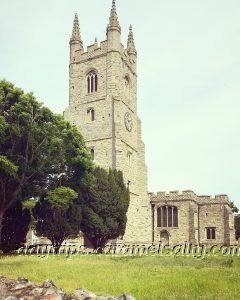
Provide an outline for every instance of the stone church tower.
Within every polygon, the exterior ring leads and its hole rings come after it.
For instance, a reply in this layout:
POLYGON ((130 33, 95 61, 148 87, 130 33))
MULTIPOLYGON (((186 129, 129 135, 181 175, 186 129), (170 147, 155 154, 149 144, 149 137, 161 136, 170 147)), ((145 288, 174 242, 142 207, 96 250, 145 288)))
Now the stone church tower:
POLYGON ((64 114, 65 119, 76 125, 82 134, 96 164, 106 169, 112 168, 123 171, 124 179, 130 190, 130 203, 126 230, 123 240, 127 242, 148 242, 152 240, 151 227, 151 212, 150 201, 147 191, 147 169, 145 163, 145 148, 141 138, 141 122, 137 115, 137 75, 136 71, 137 59, 137 53, 134 42, 132 27, 130 26, 126 49, 121 43, 121 28, 117 16, 115 0, 113 0, 109 22, 106 33, 106 40, 99 43, 95 40, 94 44, 87 47, 87 51, 84 50, 79 28, 79 24, 77 14, 75 17, 70 44, 69 87, 69 105, 64 114))

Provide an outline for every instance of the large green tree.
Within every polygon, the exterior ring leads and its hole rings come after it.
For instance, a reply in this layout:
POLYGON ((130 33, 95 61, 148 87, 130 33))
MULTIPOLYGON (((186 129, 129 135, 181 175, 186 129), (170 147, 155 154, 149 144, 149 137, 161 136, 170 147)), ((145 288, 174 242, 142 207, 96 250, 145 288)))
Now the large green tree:
POLYGON ((49 192, 38 201, 36 205, 33 209, 33 214, 36 220, 36 232, 38 236, 43 236, 48 238, 52 243, 55 249, 59 249, 62 243, 65 239, 73 237, 77 237, 80 231, 80 226, 82 218, 81 207, 77 199, 78 197, 77 193, 73 190, 69 188, 63 187, 59 187, 54 190, 49 192))
POLYGON ((99 248, 104 247, 109 240, 117 238, 125 233, 127 218, 126 216, 129 204, 129 192, 124 183, 122 171, 110 170, 108 172, 101 168, 97 167, 94 172, 95 178, 95 183, 93 187, 87 191, 83 191, 80 195, 83 218, 81 227, 84 234, 90 241, 95 248, 99 248))
POLYGON ((78 189, 84 184, 88 185, 88 179, 93 167, 89 152, 80 133, 68 123, 64 121, 62 116, 54 114, 36 100, 32 93, 27 94, 7 81, 3 80, 0 83, 0 250, 1 246, 2 221, 5 212, 18 201, 28 199, 34 196, 39 196, 47 190, 53 189, 59 185, 71 186, 78 189))

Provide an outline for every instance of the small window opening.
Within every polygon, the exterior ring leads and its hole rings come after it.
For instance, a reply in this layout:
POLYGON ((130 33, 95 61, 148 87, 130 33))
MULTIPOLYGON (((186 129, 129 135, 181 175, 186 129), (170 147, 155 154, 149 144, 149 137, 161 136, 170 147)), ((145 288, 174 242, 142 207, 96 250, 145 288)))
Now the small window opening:
POLYGON ((215 240, 216 238, 216 228, 206 228, 206 232, 207 240, 215 240))
POLYGON ((95 153, 94 148, 90 148, 90 152, 92 160, 95 161, 95 153))
POLYGON ((128 152, 127 156, 127 160, 128 166, 132 166, 132 153, 128 152))
POLYGON ((90 108, 88 109, 87 110, 87 122, 89 123, 95 121, 95 114, 94 109, 90 108))
POLYGON ((124 79, 124 96, 127 101, 129 101, 130 95, 130 86, 128 77, 126 76, 124 79))

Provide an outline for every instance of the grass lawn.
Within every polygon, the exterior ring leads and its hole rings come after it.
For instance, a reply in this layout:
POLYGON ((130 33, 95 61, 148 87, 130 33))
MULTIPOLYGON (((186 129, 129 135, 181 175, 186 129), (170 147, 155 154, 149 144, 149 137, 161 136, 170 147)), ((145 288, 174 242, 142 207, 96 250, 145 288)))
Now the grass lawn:
POLYGON ((229 299, 239 299, 240 295, 240 257, 229 258, 223 257, 209 257, 203 260, 187 257, 122 257, 100 256, 81 256, 73 257, 72 261, 67 259, 63 256, 50 256, 46 259, 42 259, 35 256, 5 256, 0 258, 0 275, 15 278, 18 276, 23 276, 37 283, 41 283, 46 279, 51 278, 57 286, 62 288, 67 292, 71 292, 77 288, 84 288, 100 295, 110 295, 117 296, 126 292, 130 293, 139 300, 148 299, 229 299))

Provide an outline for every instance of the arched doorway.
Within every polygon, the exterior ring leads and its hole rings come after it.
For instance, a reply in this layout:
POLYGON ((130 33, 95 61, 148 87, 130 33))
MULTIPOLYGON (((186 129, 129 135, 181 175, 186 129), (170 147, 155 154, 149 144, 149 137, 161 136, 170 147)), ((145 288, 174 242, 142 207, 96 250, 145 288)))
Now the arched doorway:
POLYGON ((160 232, 160 240, 163 244, 164 245, 169 245, 169 233, 165 230, 164 230, 160 232))

